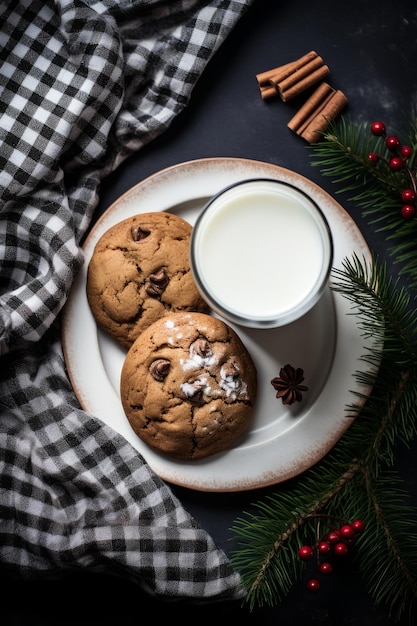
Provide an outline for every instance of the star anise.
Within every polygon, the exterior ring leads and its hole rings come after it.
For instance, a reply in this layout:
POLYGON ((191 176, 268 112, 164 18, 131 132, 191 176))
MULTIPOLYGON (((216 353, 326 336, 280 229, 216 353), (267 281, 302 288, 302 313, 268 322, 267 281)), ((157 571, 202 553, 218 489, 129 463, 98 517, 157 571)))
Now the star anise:
POLYGON ((302 392, 307 391, 308 387, 301 384, 304 380, 303 369, 299 368, 295 368, 289 364, 287 364, 280 369, 279 377, 276 377, 271 380, 271 385, 277 390, 276 397, 282 399, 283 404, 290 405, 296 402, 300 402, 302 399, 302 392))

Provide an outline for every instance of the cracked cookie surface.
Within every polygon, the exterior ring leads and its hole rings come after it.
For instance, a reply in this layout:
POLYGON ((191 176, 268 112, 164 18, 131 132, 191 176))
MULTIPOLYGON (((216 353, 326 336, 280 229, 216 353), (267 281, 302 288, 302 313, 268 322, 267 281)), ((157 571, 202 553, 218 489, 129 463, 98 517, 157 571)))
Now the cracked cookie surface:
POLYGON ((189 249, 192 225, 177 215, 166 212, 151 212, 137 215, 117 223, 105 232, 95 246, 87 271, 87 297, 91 311, 98 325, 121 345, 128 349, 140 333, 152 323, 167 313, 178 311, 207 311, 207 305, 197 290, 190 268, 189 249))
POLYGON ((148 327, 134 343, 127 353, 121 373, 121 400, 127 418, 136 434, 149 446, 176 459, 185 461, 203 458, 229 448, 246 430, 253 414, 257 390, 257 371, 250 354, 234 330, 221 320, 204 313, 195 312, 185 313, 177 312, 165 316, 148 327))

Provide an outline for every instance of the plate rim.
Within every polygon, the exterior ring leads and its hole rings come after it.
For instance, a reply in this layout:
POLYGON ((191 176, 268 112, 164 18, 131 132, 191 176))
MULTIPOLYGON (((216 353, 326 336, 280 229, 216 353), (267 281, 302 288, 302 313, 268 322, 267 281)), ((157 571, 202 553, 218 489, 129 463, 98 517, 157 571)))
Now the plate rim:
MULTIPOLYGON (((115 213, 130 203, 135 196, 144 192, 152 192, 152 187, 161 185, 165 180, 174 181, 177 174, 186 177, 196 170, 204 176, 209 168, 213 169, 220 177, 233 178, 231 171, 235 169, 237 176, 241 176, 241 171, 251 173, 252 177, 257 170, 261 174, 282 180, 295 179, 302 189, 313 195, 316 200, 320 199, 328 205, 345 220, 348 226, 349 235, 356 238, 362 253, 369 261, 371 253, 365 239, 353 219, 341 205, 327 192, 314 182, 302 175, 281 166, 252 159, 229 157, 210 157, 185 161, 167 167, 155 172, 132 186, 112 202, 91 227, 82 245, 85 256, 84 264, 76 277, 63 311, 62 322, 62 342, 65 362, 72 387, 82 409, 108 424, 117 432, 126 438, 126 433, 121 432, 97 414, 96 406, 88 406, 74 370, 74 361, 70 346, 72 332, 70 320, 74 305, 74 295, 82 285, 91 252, 98 238, 110 226, 115 213)), ((244 483, 229 480, 205 482, 197 479, 186 478, 178 463, 163 459, 162 464, 172 464, 171 472, 147 460, 146 448, 138 451, 162 479, 173 484, 199 491, 222 492, 237 492, 262 488, 283 482, 298 475, 315 464, 335 445, 352 421, 354 415, 350 413, 338 426, 334 433, 309 461, 270 476, 258 477, 244 483)), ((371 386, 362 386, 358 398, 351 389, 349 393, 358 408, 357 414, 371 391, 371 386)), ((206 195, 196 195, 187 198, 187 194, 179 193, 177 200, 167 208, 171 210, 183 202, 200 199, 206 195)), ((191 467, 196 467, 198 463, 191 461, 191 467)), ((336 313, 336 323, 339 327, 339 319, 336 313)), ((346 401, 342 409, 346 412, 346 401)), ((139 445, 145 446, 138 440, 139 445)))

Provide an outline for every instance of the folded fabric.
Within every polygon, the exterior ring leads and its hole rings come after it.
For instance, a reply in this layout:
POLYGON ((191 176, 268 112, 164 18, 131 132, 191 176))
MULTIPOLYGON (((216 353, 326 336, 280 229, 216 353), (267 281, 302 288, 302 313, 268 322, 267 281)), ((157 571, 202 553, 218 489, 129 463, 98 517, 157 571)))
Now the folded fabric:
POLYGON ((90 225, 98 199, 100 181, 128 156, 162 133, 187 105, 193 88, 205 66, 253 0, 165 0, 83 0, 1 2, 0 11, 0 515, 1 522, 0 563, 3 572, 29 577, 103 567, 136 580, 147 592, 167 598, 211 599, 244 597, 240 576, 231 569, 228 559, 130 444, 100 421, 100 415, 89 415, 80 408, 67 378, 60 339, 59 316, 83 259, 80 243, 90 225))

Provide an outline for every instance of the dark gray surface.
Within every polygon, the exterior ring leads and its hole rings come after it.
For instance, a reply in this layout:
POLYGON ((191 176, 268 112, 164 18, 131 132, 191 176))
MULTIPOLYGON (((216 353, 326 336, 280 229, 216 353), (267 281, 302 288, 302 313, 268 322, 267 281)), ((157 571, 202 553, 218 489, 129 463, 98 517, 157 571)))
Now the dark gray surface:
MULTIPOLYGON (((197 87, 190 105, 184 113, 164 135, 120 167, 102 186, 99 214, 125 191, 148 176, 170 165, 203 157, 242 157, 273 163, 295 171, 309 178, 334 195, 335 186, 310 165, 306 144, 287 128, 287 123, 300 105, 299 100, 283 104, 278 98, 265 103, 260 96, 255 74, 295 59, 312 49, 316 50, 330 67, 328 82, 345 93, 349 101, 346 111, 356 122, 383 119, 392 132, 403 134, 407 131, 417 92, 417 7, 413 1, 354 0, 344 5, 325 0, 314 3, 304 1, 256 0, 252 8, 214 58, 197 87)), ((310 594, 298 588, 282 606, 253 612, 236 607, 185 608, 179 605, 164 606, 139 592, 136 586, 120 579, 82 574, 63 581, 3 583, 3 603, 1 623, 5 626, 70 626, 136 623, 160 618, 179 619, 222 618, 262 625, 299 626, 387 626, 393 624, 382 609, 376 609, 365 593, 357 576, 347 568, 332 579, 324 593, 310 594)), ((254 502, 278 487, 233 494, 204 493, 174 486, 175 492, 187 508, 226 552, 232 548, 230 528, 234 520, 254 502)), ((372 249, 384 253, 384 241, 367 226, 357 209, 342 196, 336 196, 358 224, 372 249)), ((401 455, 401 463, 408 486, 417 500, 415 484, 415 449, 401 455)))

